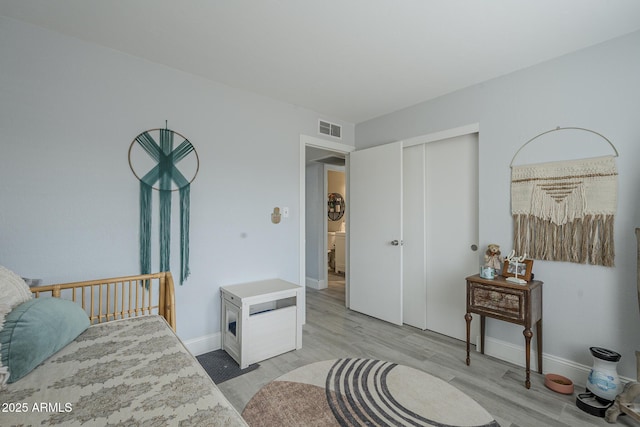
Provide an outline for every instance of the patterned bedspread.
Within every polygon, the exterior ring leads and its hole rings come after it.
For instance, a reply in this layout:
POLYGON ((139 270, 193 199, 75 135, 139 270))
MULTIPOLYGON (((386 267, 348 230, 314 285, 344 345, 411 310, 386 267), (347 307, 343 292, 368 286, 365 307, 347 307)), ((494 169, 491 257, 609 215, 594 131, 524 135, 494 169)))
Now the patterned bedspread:
POLYGON ((25 377, 0 392, 0 425, 129 426, 165 425, 182 426, 242 426, 247 425, 202 368, 160 316, 145 316, 91 326, 74 341, 50 358, 25 377))

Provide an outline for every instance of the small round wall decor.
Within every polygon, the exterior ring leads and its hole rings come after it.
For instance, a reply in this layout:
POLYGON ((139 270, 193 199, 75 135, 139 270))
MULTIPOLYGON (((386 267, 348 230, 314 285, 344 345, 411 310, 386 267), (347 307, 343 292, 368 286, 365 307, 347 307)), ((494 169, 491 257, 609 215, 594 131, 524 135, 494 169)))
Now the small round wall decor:
POLYGON ((337 193, 329 193, 328 196, 328 208, 327 206, 329 220, 336 221, 342 218, 344 214, 345 208, 345 202, 344 198, 341 194, 337 193))

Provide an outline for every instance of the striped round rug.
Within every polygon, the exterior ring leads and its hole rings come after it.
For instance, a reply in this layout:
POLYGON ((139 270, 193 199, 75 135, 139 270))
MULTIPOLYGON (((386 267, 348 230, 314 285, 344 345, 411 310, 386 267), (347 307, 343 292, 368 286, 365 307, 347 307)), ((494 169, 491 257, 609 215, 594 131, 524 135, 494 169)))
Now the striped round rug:
POLYGON ((396 426, 400 425, 415 426, 499 426, 489 413, 471 398, 446 382, 420 370, 384 361, 365 359, 338 359, 314 363, 294 370, 269 383, 257 392, 244 409, 242 416, 250 426, 396 426))

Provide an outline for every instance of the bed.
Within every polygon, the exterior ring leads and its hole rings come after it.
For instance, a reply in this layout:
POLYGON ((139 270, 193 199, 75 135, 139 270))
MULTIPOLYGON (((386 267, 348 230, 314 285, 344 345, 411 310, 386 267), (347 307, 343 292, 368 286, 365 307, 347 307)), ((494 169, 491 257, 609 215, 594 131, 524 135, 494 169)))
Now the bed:
POLYGON ((35 341, 23 349, 19 361, 14 354, 15 365, 9 365, 10 375, 8 382, 0 392, 0 425, 104 425, 247 426, 244 421, 175 334, 176 323, 173 282, 171 273, 161 273, 30 288, 33 298, 15 305, 5 316, 4 326, 0 330, 0 351, 5 361, 6 352, 20 351, 20 337, 29 335, 29 322, 37 326, 35 341), (25 373, 22 364, 35 353, 39 353, 42 341, 51 349, 54 341, 65 335, 68 342, 54 352, 25 373), (6 330, 12 330, 13 341, 7 342, 6 330))

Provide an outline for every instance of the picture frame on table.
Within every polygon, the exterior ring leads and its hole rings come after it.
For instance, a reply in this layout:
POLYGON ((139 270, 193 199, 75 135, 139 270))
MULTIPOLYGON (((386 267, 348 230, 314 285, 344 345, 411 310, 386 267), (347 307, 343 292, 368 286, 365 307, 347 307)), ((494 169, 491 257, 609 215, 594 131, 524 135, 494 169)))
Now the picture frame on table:
POLYGON ((516 277, 516 270, 517 272, 517 277, 521 278, 527 282, 531 280, 532 273, 533 259, 525 259, 524 261, 511 263, 507 260, 505 260, 503 265, 502 276, 507 277, 516 277))

